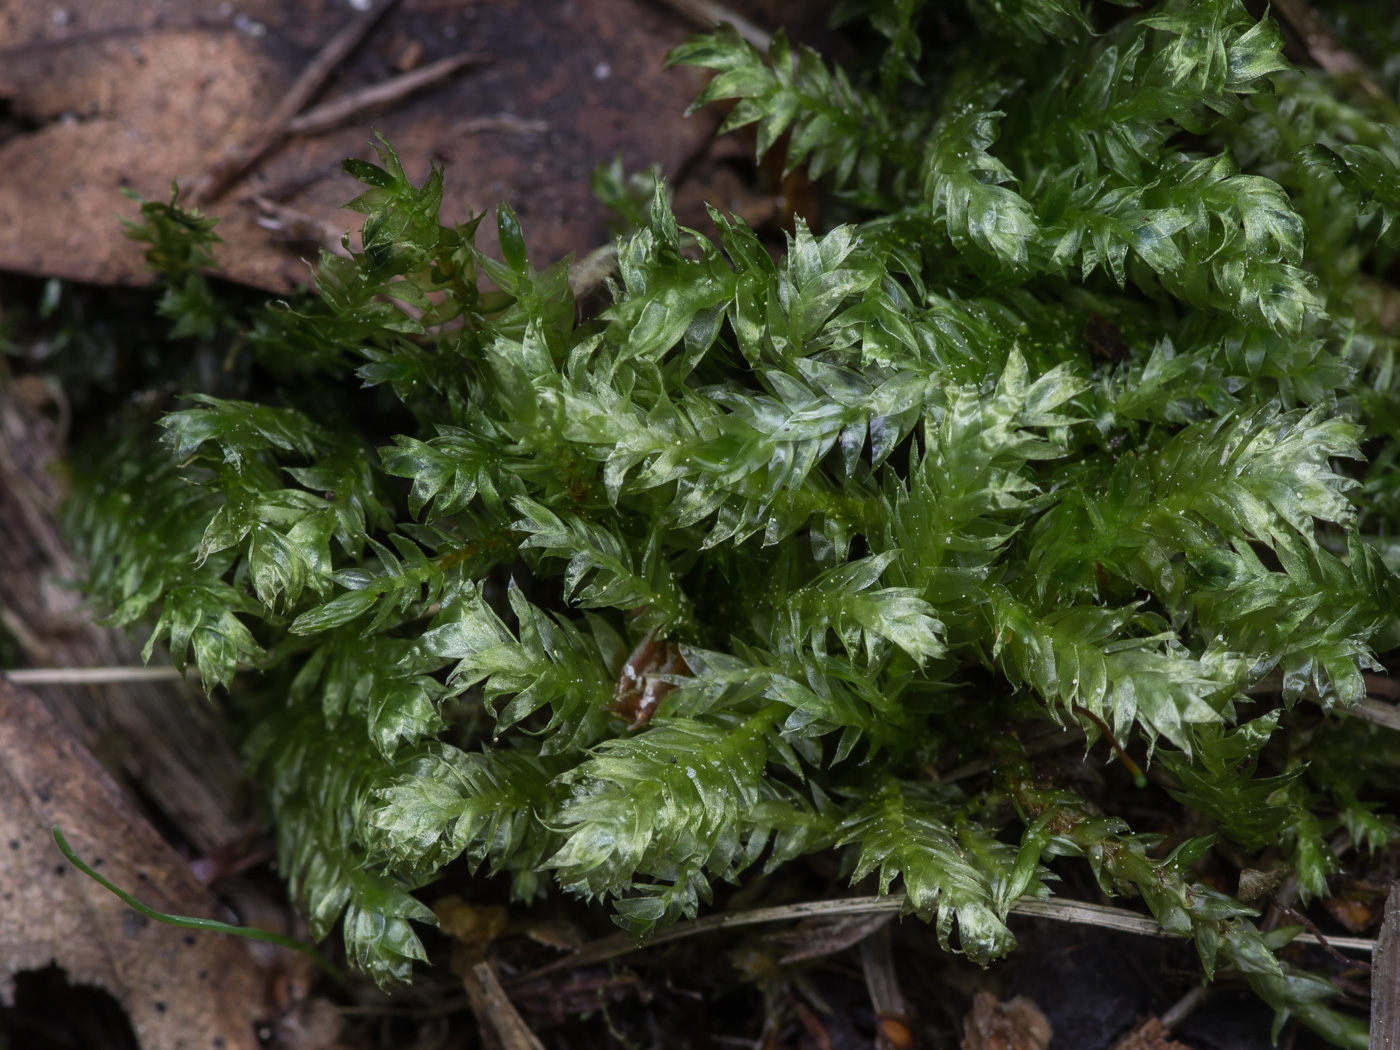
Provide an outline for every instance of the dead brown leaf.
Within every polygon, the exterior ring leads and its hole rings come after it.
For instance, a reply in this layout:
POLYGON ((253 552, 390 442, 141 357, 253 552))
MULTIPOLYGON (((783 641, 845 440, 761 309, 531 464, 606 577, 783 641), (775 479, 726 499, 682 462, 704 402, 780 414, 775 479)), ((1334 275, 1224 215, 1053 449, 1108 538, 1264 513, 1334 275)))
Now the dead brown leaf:
POLYGON ((50 836, 50 826, 59 824, 79 854, 118 885, 129 887, 150 907, 178 914, 227 918, 220 904, 197 880, 188 866, 126 802, 117 786, 89 753, 68 734, 36 696, 0 680, 0 942, 0 999, 12 1002, 14 974, 55 964, 68 972, 71 983, 103 987, 123 1005, 145 1050, 258 1050, 258 1025, 267 1019, 261 975, 241 940, 192 932, 149 921, 63 861, 50 836))
POLYGON ((1028 997, 1018 996, 1006 1002, 999 1002, 990 993, 980 992, 974 997, 972 1009, 964 1019, 964 1036, 961 1044, 962 1050, 1047 1050, 1052 1036, 1051 1025, 1037 1005, 1028 997))
MULTIPOLYGON (((148 198, 164 198, 173 177, 189 187, 257 129, 319 50, 354 14, 346 4, 315 0, 295 5, 249 0, 233 5, 190 5, 168 0, 15 0, 0 23, 0 95, 13 117, 0 137, 0 268, 99 282, 136 283, 145 280, 139 247, 124 238, 117 216, 136 212, 118 193, 126 185, 148 198)), ((654 163, 675 174, 709 136, 715 117, 682 118, 701 81, 693 70, 663 70, 664 54, 691 30, 679 17, 648 0, 498 0, 401 0, 336 71, 311 105, 323 104, 387 81, 406 65, 422 67, 468 50, 491 57, 490 65, 467 69, 373 114, 372 122, 401 152, 411 177, 423 179, 431 159, 447 164, 444 218, 456 222, 503 199, 517 207, 533 254, 545 262, 607 242, 606 212, 592 197, 587 177, 594 166, 620 153, 633 170, 654 163)), ((338 170, 345 156, 372 157, 368 119, 282 142, 206 210, 221 215, 219 261, 231 279, 282 292, 304 281, 323 228, 347 229, 354 218, 340 208, 355 191, 338 170), (268 230, 255 195, 305 217, 312 243, 289 243, 283 230, 268 230)))
POLYGON ((778 961, 785 965, 842 951, 861 942, 892 919, 893 913, 876 913, 863 915, 812 918, 803 920, 791 929, 770 935, 767 939, 785 951, 778 961))
POLYGON ((1179 1042, 1170 1040, 1169 1034, 1157 1017, 1150 1017, 1135 1028, 1114 1046, 1113 1050, 1191 1050, 1191 1048, 1179 1042))
POLYGON ((1365 899, 1351 895, 1324 898, 1320 903, 1330 916, 1351 933, 1361 933, 1371 928, 1380 917, 1384 901, 1378 894, 1365 899))

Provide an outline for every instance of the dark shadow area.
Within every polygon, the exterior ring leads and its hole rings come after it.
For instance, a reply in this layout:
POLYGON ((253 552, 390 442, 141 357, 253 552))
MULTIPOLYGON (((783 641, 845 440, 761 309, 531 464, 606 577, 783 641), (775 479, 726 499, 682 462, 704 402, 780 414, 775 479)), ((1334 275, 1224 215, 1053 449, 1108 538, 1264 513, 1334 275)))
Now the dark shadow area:
POLYGON ((0 1007, 0 1042, 9 1050, 139 1050, 139 1044, 125 1013, 115 998, 102 989, 91 986, 69 984, 66 972, 52 965, 41 970, 20 972, 17 976, 14 1007, 0 1007))

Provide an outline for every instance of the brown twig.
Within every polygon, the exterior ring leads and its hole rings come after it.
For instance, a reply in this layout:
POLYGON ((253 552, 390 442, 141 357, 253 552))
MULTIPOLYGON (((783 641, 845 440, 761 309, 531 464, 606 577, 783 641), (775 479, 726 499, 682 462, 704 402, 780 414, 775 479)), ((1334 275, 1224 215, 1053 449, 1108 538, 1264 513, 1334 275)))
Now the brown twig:
POLYGON ((487 56, 477 53, 461 53, 331 100, 304 112, 287 122, 285 131, 290 134, 311 135, 328 130, 370 109, 398 101, 419 90, 448 77, 466 66, 482 64, 491 61, 487 56))
POLYGON ((508 997, 490 962, 482 961, 473 966, 464 979, 464 985, 480 1027, 493 1029, 504 1050, 544 1050, 542 1043, 530 1029, 508 997))
POLYGON ((862 967, 868 991, 877 1021, 876 1050, 900 1050, 901 1045, 909 1046, 908 1008, 902 994, 895 969, 890 929, 888 925, 882 925, 860 943, 862 967), (901 1044, 900 1035, 906 1040, 901 1044))
POLYGON ((355 49, 396 0, 377 0, 366 11, 358 14, 324 46, 305 68, 285 95, 251 135, 228 152, 195 183, 190 195, 193 205, 215 201, 241 176, 284 138, 293 119, 301 112, 320 89, 337 66, 355 49))
MULTIPOLYGON (((1348 959, 1332 946, 1330 939, 1324 936, 1316 925, 1306 915, 1289 905, 1280 905, 1281 912, 1295 920, 1309 931, 1318 945, 1322 947, 1336 961, 1344 965, 1357 965, 1357 960, 1348 959)), ((1369 970, 1369 964, 1360 964, 1366 966, 1369 970)))

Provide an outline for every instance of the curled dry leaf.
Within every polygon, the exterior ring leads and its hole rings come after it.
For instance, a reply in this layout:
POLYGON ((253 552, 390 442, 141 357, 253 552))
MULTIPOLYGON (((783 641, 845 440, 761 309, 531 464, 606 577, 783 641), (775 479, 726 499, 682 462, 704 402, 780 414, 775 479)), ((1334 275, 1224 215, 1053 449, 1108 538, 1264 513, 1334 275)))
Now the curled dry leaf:
POLYGON ((962 1050, 1047 1050, 1052 1036, 1051 1025, 1037 1005, 1028 997, 1018 996, 1006 1002, 998 1002, 990 993, 980 992, 974 998, 972 1009, 964 1020, 965 1033, 961 1044, 962 1050))
POLYGON ((0 999, 12 1002, 14 974, 55 964, 66 971, 71 983, 99 986, 114 996, 126 1011, 144 1050, 258 1050, 257 1028, 270 1020, 262 975, 241 940, 179 929, 149 921, 64 862, 49 834, 51 825, 62 826, 77 852, 115 883, 130 888, 148 905, 169 913, 223 918, 221 905, 152 826, 126 802, 116 784, 35 696, 0 679, 0 999))

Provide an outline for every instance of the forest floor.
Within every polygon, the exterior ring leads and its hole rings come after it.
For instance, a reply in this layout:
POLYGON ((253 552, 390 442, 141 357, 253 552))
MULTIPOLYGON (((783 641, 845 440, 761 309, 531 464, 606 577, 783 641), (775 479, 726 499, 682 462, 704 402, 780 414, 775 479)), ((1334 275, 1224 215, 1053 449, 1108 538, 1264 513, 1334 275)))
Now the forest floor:
MULTIPOLYGON (((16 672, 0 699, 0 1049, 29 1050, 271 1046, 287 1050, 499 1048, 943 1048, 975 1050, 1251 1050, 1269 1045, 1270 1012, 1240 982, 1199 989, 1199 963, 1188 944, 1087 924, 1013 916, 1019 950, 986 971, 942 950, 928 925, 884 911, 781 911, 772 921, 697 928, 650 948, 616 943, 605 912, 554 896, 529 912, 508 905, 505 886, 452 867, 432 891, 441 927, 424 935, 434 964, 390 996, 354 975, 334 981, 297 953, 216 934, 159 929, 64 863, 48 828, 82 829, 85 858, 154 908, 305 934, 271 861, 271 839, 214 703, 178 677, 101 673, 141 665, 134 642, 95 623, 68 582, 77 574, 57 522, 65 455, 100 399, 129 389, 156 312, 136 246, 118 220, 135 214, 122 189, 159 199, 175 175, 220 222, 222 277, 254 294, 304 285, 316 249, 338 250, 349 216, 340 158, 364 154, 371 124, 392 140, 418 179, 432 162, 446 165, 446 211, 464 218, 504 198, 521 214, 533 254, 605 267, 610 215, 590 189, 590 172, 618 156, 628 173, 656 165, 670 182, 681 222, 706 229, 705 202, 739 214, 777 245, 797 214, 819 226, 822 201, 802 176, 753 165, 751 143, 736 133, 715 138, 715 114, 683 115, 700 84, 693 70, 664 70, 664 53, 706 21, 705 0, 321 0, 190 5, 171 0, 12 0, 0 21, 0 527, 0 665, 16 672), (73 382, 74 359, 91 371, 73 382)), ((1398 849, 1350 862, 1343 903, 1308 916, 1326 934, 1373 938, 1400 859, 1398 849)), ((771 883, 729 890, 705 914, 734 917, 762 900, 833 901, 874 894, 874 885, 846 886, 836 856, 820 854, 771 883)), ((734 2, 756 40, 784 25, 795 39, 839 56, 847 44, 825 27, 828 5, 789 0, 734 2)), ((1111 904, 1079 867, 1065 867, 1059 894, 1094 905, 1111 904)), ((1092 783, 1098 772, 1072 747, 1045 756, 1058 772, 1092 783)), ((1195 833, 1180 811, 1135 815, 1170 838, 1195 833)), ((1340 976, 1364 1010, 1365 966, 1340 976)), ((1320 1044, 1290 1025, 1281 1044, 1299 1050, 1320 1044)), ((585 295, 602 283, 586 266, 576 273, 585 295)), ((1298 946, 1297 961, 1317 960, 1323 948, 1298 946)))

